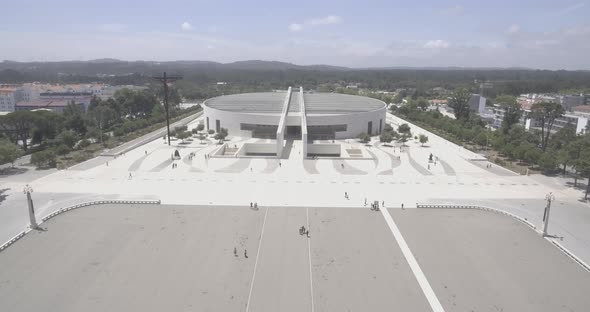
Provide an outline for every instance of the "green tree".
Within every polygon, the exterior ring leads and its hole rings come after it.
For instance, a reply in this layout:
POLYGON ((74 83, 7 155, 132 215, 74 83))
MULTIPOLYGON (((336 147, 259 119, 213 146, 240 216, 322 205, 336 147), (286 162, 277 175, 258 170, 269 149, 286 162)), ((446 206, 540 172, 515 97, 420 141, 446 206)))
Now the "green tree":
POLYGON ((72 100, 65 108, 63 112, 63 116, 65 120, 65 128, 73 130, 80 135, 83 136, 86 134, 87 128, 85 121, 83 117, 83 112, 81 106, 77 104, 72 100))
POLYGON ((448 100, 448 106, 452 108, 454 112, 456 119, 464 122, 469 120, 471 112, 468 103, 471 97, 471 93, 465 89, 461 88, 452 93, 448 100))
POLYGON ((220 143, 225 140, 225 139, 228 135, 228 130, 225 128, 220 128, 220 131, 216 134, 214 138, 217 140, 219 140, 220 143))
POLYGON ((56 138, 56 140, 62 144, 63 144, 69 148, 73 148, 79 139, 79 136, 72 130, 63 130, 56 138))
POLYGON ((64 144, 61 144, 56 147, 55 148, 55 153, 58 155, 64 155, 68 154, 71 150, 71 148, 70 148, 64 144))
POLYGON ((55 153, 51 150, 44 150, 32 154, 31 157, 31 163, 37 166, 37 168, 50 168, 55 167, 56 163, 56 157, 55 153))
POLYGON ((538 163, 539 167, 543 172, 548 173, 554 172, 558 164, 557 155, 553 152, 544 152, 538 160, 538 163))
POLYGON ((201 131, 204 130, 204 124, 198 124, 196 128, 197 131, 201 131))
POLYGON ((555 119, 556 119, 564 115, 564 110, 562 106, 558 103, 546 102, 541 102, 533 105, 532 108, 532 113, 533 117, 540 127, 541 129, 541 148, 544 152, 546 150, 551 132, 555 119))
POLYGON ((1 116, 0 117, 0 129, 10 138, 13 143, 18 144, 18 142, 22 142, 23 150, 27 152, 28 146, 28 141, 32 130, 35 126, 38 120, 37 116, 35 112, 27 111, 17 111, 1 116))
POLYGON ((11 166, 14 167, 14 162, 20 157, 24 154, 24 153, 19 146, 9 141, 4 139, 0 139, 0 164, 11 163, 11 166))
POLYGON ((371 139, 370 135, 367 135, 369 134, 362 132, 364 133, 362 133, 358 135, 358 139, 363 143, 368 143, 371 139))
POLYGON ((411 136, 411 129, 410 127, 406 122, 398 127, 398 132, 401 134, 409 134, 407 135, 411 136))
POLYGON ((385 143, 390 143, 394 139, 392 134, 390 133, 392 132, 383 132, 380 136, 380 142, 385 143))
POLYGON ((177 138, 182 140, 183 143, 185 139, 191 136, 191 132, 185 131, 179 131, 181 132, 177 132, 176 135, 177 138))
POLYGON ((419 137, 419 142, 420 142, 422 146, 426 143, 427 143, 429 139, 428 136, 424 135, 425 134, 420 134, 419 137))
POLYGON ((522 111, 520 105, 515 97, 506 95, 496 97, 496 101, 505 112, 504 115, 504 119, 502 123, 502 131, 506 134, 511 129, 513 125, 518 124, 522 115, 522 111))

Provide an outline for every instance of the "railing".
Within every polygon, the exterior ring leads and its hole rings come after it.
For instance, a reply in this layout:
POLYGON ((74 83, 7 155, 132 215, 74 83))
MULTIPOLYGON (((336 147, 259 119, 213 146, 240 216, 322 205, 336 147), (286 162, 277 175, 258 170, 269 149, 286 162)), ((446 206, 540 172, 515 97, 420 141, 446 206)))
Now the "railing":
MULTIPOLYGON (((108 204, 161 204, 160 200, 155 201, 153 200, 102 200, 98 201, 94 201, 82 203, 60 209, 42 218, 39 225, 48 220, 61 214, 71 210, 89 206, 93 205, 108 204)), ((29 226, 28 228, 18 234, 0 246, 0 252, 4 250, 26 235, 26 234, 32 230, 29 226)))
POLYGON ((459 209, 476 209, 493 212, 511 217, 521 222, 530 227, 534 230, 536 230, 536 226, 534 225, 526 219, 505 211, 499 209, 482 206, 476 205, 455 205, 451 204, 447 205, 431 204, 417 204, 417 208, 436 208, 459 209))
MULTIPOLYGON (((497 213, 511 217, 523 223, 531 228, 536 231, 536 227, 530 222, 526 219, 505 211, 498 209, 483 206, 473 205, 455 205, 451 204, 447 205, 429 204, 417 204, 417 208, 435 208, 458 209, 477 209, 497 213)), ((545 238, 565 254, 584 269, 590 273, 590 265, 587 264, 558 242, 552 239, 545 237, 545 238)))

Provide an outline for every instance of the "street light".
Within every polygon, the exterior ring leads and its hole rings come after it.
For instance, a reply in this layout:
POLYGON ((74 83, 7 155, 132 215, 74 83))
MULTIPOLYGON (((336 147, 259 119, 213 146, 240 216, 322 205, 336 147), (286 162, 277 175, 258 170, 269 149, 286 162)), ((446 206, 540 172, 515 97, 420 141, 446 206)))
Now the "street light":
POLYGON ((30 221, 30 226, 32 229, 36 229, 39 227, 36 221, 36 220, 33 203, 31 195, 32 191, 33 193, 33 188, 28 184, 26 184, 23 190, 23 193, 27 195, 28 208, 30 221))
POLYGON ((545 208, 543 219, 544 224, 543 231, 543 236, 547 236, 547 232, 549 220, 550 210, 552 201, 556 200, 555 199, 555 197, 551 191, 550 193, 545 196, 545 200, 547 201, 547 205, 545 208))

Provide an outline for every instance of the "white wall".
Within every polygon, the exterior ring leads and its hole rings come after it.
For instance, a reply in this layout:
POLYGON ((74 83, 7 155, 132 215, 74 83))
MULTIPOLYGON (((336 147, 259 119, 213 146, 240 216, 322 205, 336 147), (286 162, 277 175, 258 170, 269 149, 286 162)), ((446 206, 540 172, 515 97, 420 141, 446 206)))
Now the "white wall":
POLYGON ((250 153, 263 153, 267 154, 271 153, 275 153, 277 152, 276 145, 274 144, 262 143, 245 143, 239 151, 238 155, 243 155, 241 156, 247 155, 250 153))
POLYGON ((307 126, 322 125, 330 125, 347 124, 347 131, 336 132, 336 139, 356 138, 360 133, 367 132, 368 128, 368 122, 373 121, 372 130, 372 135, 377 135, 379 130, 379 123, 382 118, 382 131, 386 123, 386 108, 384 108, 370 112, 341 115, 316 115, 307 113, 307 126))
MULTIPOLYGON (((320 115, 307 113, 307 125, 328 125, 347 124, 347 131, 343 132, 336 132, 336 139, 354 138, 363 132, 367 132, 367 126, 369 121, 373 121, 373 128, 372 135, 377 135, 379 130, 379 120, 383 120, 382 127, 385 127, 386 119, 386 108, 384 108, 369 112, 333 115, 320 115)), ((206 127, 206 118, 209 117, 209 129, 215 129, 215 121, 220 119, 220 127, 227 128, 229 135, 247 137, 251 137, 251 131, 244 131, 240 130, 240 123, 255 124, 278 125, 280 118, 280 113, 271 114, 253 113, 245 113, 225 111, 214 109, 207 106, 206 102, 203 106, 205 119, 204 123, 206 127)), ((286 125, 301 125, 301 120, 299 113, 287 115, 286 125)))
POLYGON ((339 144, 307 144, 307 153, 310 154, 316 154, 333 155, 335 154, 340 155, 341 153, 341 145, 339 144))

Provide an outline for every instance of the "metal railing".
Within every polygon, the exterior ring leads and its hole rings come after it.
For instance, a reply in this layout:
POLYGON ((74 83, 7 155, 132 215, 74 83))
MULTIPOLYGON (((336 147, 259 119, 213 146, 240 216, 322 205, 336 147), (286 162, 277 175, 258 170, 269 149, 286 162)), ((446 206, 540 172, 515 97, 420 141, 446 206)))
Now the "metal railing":
MULTIPOLYGON (((110 204, 161 204, 160 200, 101 200, 95 201, 86 202, 62 208, 42 218, 40 224, 47 221, 52 218, 69 211, 76 209, 93 205, 110 204)), ((0 252, 1 252, 10 246, 23 237, 32 230, 28 225, 27 228, 0 246, 0 252)))
POLYGON ((534 230, 536 230, 536 226, 534 225, 526 219, 505 211, 499 209, 482 206, 476 205, 462 205, 448 204, 444 205, 436 204, 417 204, 417 208, 435 208, 458 209, 476 209, 493 212, 511 217, 521 222, 530 227, 534 230))

